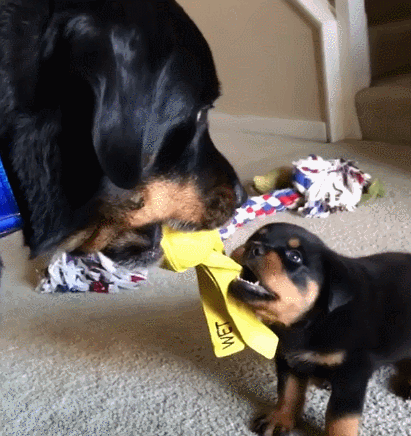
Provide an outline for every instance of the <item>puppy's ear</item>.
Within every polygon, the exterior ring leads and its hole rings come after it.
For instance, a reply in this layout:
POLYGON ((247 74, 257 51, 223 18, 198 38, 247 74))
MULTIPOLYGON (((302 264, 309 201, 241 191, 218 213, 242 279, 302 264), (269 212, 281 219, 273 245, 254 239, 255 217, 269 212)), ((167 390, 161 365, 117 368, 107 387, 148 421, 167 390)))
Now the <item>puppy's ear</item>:
POLYGON ((327 302, 329 313, 345 305, 353 300, 354 285, 350 279, 351 275, 350 267, 343 257, 340 256, 336 253, 330 251, 326 253, 324 263, 325 266, 326 284, 328 288, 328 300, 327 302))
POLYGON ((345 305, 351 301, 352 301, 353 297, 348 290, 343 287, 335 287, 330 290, 330 292, 328 302, 328 306, 329 312, 331 312, 345 305))

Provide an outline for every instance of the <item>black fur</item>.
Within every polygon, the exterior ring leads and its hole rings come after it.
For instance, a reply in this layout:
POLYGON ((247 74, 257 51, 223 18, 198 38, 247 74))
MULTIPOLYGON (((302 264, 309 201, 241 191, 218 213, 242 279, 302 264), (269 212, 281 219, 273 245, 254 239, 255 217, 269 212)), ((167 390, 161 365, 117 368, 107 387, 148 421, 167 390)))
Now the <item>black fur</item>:
POLYGON ((226 211, 194 225, 198 228, 213 228, 229 218, 245 196, 233 169, 214 146, 208 133, 207 112, 220 93, 218 81, 211 53, 203 36, 183 10, 173 0, 6 0, 0 4, 0 151, 24 220, 24 236, 33 256, 56 246, 79 229, 85 228, 96 219, 100 205, 114 188, 129 192, 158 177, 173 180, 192 178, 210 210, 216 209, 223 195, 232 196, 226 211))
MULTIPOLYGON (((278 223, 268 225, 259 230, 247 241, 241 263, 252 270, 248 275, 248 281, 253 273, 258 278, 260 272, 251 259, 255 256, 264 256, 270 252, 278 253, 282 260, 284 271, 304 296, 306 281, 311 280, 318 284, 319 294, 313 306, 294 323, 286 327, 274 322, 269 326, 279 337, 279 348, 275 357, 279 379, 279 385, 284 384, 288 374, 293 374, 303 381, 313 377, 327 380, 331 383, 332 392, 327 411, 327 420, 333 420, 348 416, 361 415, 368 381, 375 369, 384 364, 396 364, 399 370, 397 391, 403 395, 410 393, 411 372, 411 253, 385 253, 356 258, 343 256, 330 249, 317 237, 301 227, 288 224, 278 223), (323 356, 343 351, 344 358, 342 363, 331 365, 304 358, 306 351, 323 356), (284 259, 284 252, 289 249, 290 238, 296 238, 300 245, 293 249, 300 254, 303 262, 292 266, 284 259), (253 251, 254 245, 260 248, 253 251)), ((233 283, 231 294, 252 306, 258 299, 253 286, 238 281, 233 283)), ((258 301, 263 302, 271 295, 271 301, 275 302, 278 295, 273 294, 274 290, 267 289, 267 294, 258 301)), ((263 425, 259 420, 256 430, 263 425)), ((268 423, 263 420, 264 429, 268 423)))

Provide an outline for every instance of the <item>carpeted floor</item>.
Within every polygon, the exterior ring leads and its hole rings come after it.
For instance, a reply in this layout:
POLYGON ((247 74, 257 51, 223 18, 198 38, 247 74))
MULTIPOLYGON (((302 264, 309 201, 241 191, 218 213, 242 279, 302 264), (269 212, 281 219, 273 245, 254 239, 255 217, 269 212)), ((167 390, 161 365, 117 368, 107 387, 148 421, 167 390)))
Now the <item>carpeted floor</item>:
MULTIPOLYGON (((248 436, 250 419, 266 404, 274 404, 276 397, 276 379, 271 362, 248 350, 229 358, 217 359, 213 355, 193 273, 178 274, 156 269, 151 272, 149 282, 136 292, 127 292, 117 295, 36 295, 31 288, 33 265, 27 261, 27 251, 23 247, 18 233, 0 240, 0 249, 6 266, 1 293, 2 318, 0 344, 0 436, 102 436, 106 435, 143 436, 248 436)), ((355 213, 340 213, 324 220, 305 220, 284 212, 265 220, 260 218, 237 232, 227 244, 228 252, 254 230, 268 221, 289 221, 305 226, 317 233, 334 248, 345 254, 359 255, 385 250, 411 250, 411 148, 374 143, 348 142, 329 145, 273 136, 232 132, 215 126, 211 134, 218 146, 234 164, 243 180, 312 153, 328 158, 338 157, 355 158, 361 168, 384 181, 387 189, 385 198, 360 208, 355 213)), ((362 431, 362 436, 411 435, 411 404, 396 397, 387 390, 387 379, 391 370, 387 368, 377 372, 369 384, 362 431)), ((312 387, 309 392, 305 417, 309 423, 322 426, 327 391, 312 387)))

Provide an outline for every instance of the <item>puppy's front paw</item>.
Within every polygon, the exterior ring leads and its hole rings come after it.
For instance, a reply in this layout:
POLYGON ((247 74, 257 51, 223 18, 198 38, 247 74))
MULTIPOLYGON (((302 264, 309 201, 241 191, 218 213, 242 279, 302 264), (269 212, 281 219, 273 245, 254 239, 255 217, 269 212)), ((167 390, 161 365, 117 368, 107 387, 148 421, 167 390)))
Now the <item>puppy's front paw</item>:
POLYGON ((254 422, 252 429, 254 432, 261 436, 298 436, 293 430, 295 426, 295 421, 294 417, 287 413, 285 413, 279 410, 275 410, 268 414, 258 417, 254 422))
POLYGON ((391 389, 393 393, 405 400, 410 400, 411 398, 411 382, 408 380, 397 376, 393 376, 391 379, 390 384, 391 389))

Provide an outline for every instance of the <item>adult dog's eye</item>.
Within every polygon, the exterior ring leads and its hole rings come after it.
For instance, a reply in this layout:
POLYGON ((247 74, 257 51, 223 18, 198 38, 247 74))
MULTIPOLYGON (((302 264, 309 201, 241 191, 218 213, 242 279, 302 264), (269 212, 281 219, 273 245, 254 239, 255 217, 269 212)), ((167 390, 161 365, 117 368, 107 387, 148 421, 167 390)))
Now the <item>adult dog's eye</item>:
POLYGON ((289 261, 295 264, 301 264, 303 260, 301 254, 298 250, 287 250, 285 253, 286 256, 289 261))

